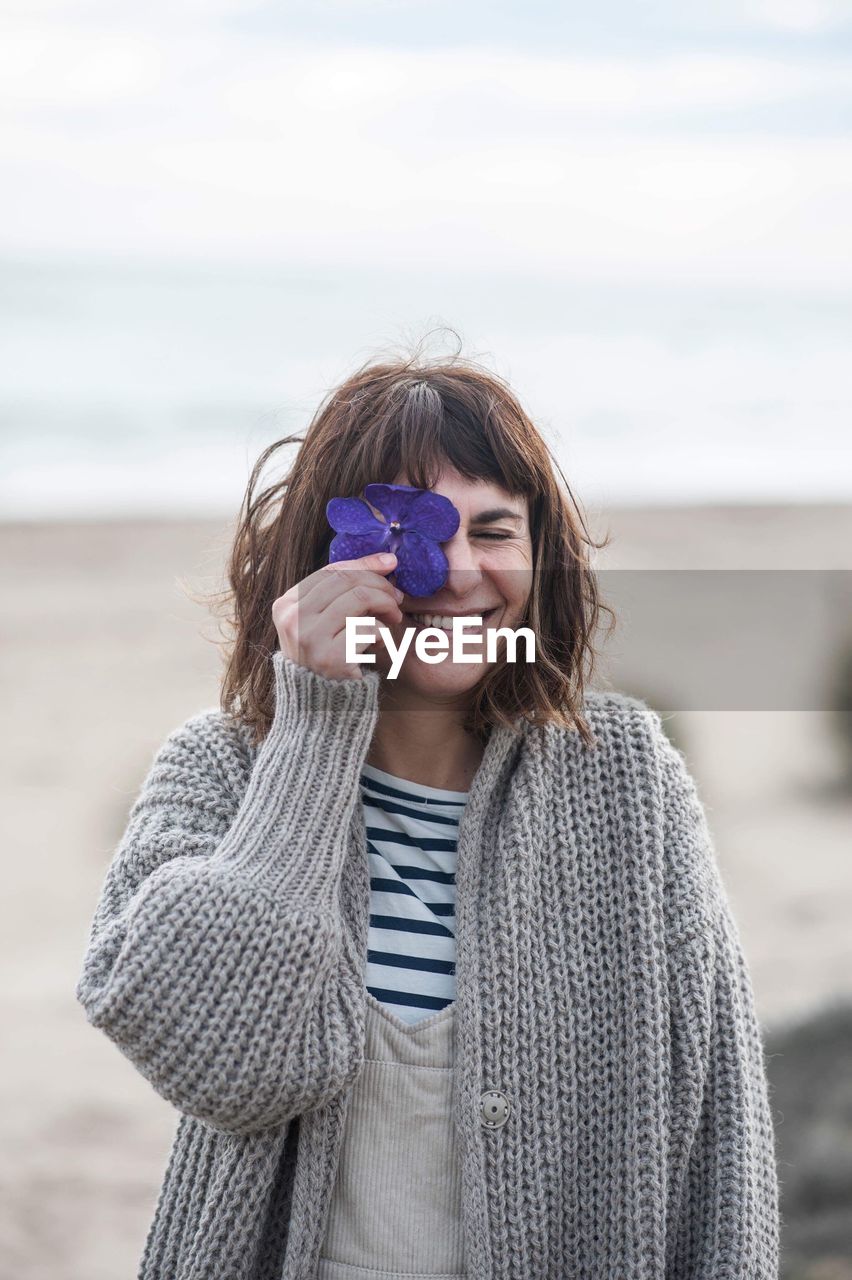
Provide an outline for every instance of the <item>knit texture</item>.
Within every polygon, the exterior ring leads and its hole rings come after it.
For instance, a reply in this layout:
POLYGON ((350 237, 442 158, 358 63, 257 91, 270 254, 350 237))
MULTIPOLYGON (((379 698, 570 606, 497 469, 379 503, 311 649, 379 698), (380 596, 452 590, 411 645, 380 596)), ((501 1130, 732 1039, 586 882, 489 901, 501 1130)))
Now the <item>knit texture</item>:
MULTIPOLYGON (((466 1263, 470 1280, 775 1280, 778 1264, 778 1186, 763 1048, 749 974, 697 787, 654 710, 618 692, 591 692, 584 706, 597 744, 557 726, 493 729, 459 828, 456 886, 456 1055, 453 1100, 462 1189, 466 1263), (511 1103, 507 1121, 493 1130, 481 1122, 481 1095, 499 1089, 511 1103)), ((106 1033, 181 1116, 139 1271, 139 1280, 305 1280, 314 1278, 344 1132, 347 1099, 364 1063, 369 874, 358 781, 379 713, 379 676, 371 671, 357 681, 327 679, 274 653, 275 719, 258 749, 244 726, 212 709, 195 714, 165 739, 144 779, 97 904, 76 993, 91 1024, 106 1033)))

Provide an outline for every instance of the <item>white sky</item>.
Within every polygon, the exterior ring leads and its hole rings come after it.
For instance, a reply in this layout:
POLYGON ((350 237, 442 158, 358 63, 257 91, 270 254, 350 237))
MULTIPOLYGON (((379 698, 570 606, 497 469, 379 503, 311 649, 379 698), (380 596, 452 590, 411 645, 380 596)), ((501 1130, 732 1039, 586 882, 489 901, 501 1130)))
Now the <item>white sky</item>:
MULTIPOLYGON (((0 19, 0 259, 59 265, 43 315, 23 292, 0 316, 0 331, 10 359, 0 378, 0 409, 14 428, 19 505, 30 508, 45 484, 39 423, 62 438, 84 474, 104 446, 84 436, 97 402, 106 422, 158 395, 163 405, 137 428, 156 430, 179 405, 240 403, 299 416, 377 342, 434 318, 453 324, 513 382, 585 484, 618 499, 694 495, 849 497, 852 490, 848 357, 852 296, 852 0, 599 0, 595 3, 519 5, 512 0, 298 0, 284 5, 183 0, 5 0, 0 19), (200 324, 195 289, 120 275, 147 262, 226 272, 282 273, 275 298, 222 274, 208 324, 200 324), (114 284, 63 292, 62 263, 115 264, 114 284)), ((126 463, 117 457, 102 492, 114 494, 126 463)), ((220 467, 220 482, 237 498, 233 463, 220 467)), ((211 470, 207 454, 172 471, 211 470)), ((151 452, 150 498, 163 462, 151 452)), ((59 467, 55 491, 70 491, 67 471, 59 467)))
MULTIPOLYGON (((0 252, 260 259, 303 264, 406 264, 547 270, 581 276, 844 289, 852 279, 848 229, 852 222, 851 62, 842 27, 849 10, 826 0, 757 0, 736 9, 724 34, 646 40, 637 51, 568 48, 564 36, 519 48, 492 36, 483 9, 477 42, 420 44, 425 4, 326 4, 285 6, 288 20, 265 4, 31 3, 5 6, 0 49, 0 165, 6 196, 0 205, 0 252), (360 11, 362 39, 339 38, 339 16, 345 13, 350 28, 360 11)), ((531 33, 538 26, 533 8, 525 10, 531 33)))

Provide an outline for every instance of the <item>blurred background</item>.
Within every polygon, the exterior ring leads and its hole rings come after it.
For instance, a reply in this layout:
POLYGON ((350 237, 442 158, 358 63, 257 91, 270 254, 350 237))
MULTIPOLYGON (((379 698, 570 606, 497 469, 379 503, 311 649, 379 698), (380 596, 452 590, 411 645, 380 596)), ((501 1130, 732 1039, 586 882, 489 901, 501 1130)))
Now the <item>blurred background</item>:
POLYGON ((249 470, 266 444, 304 426, 327 390, 364 360, 427 338, 436 355, 456 346, 509 379, 550 443, 597 537, 603 593, 621 617, 598 677, 656 705, 697 778, 749 962, 767 1047, 783 1197, 785 1280, 848 1280, 852 1275, 852 628, 852 413, 848 350, 852 312, 852 9, 846 0, 658 0, 581 5, 313 0, 280 6, 236 0, 5 0, 0 11, 0 554, 5 731, 0 739, 6 860, 2 915, 2 1058, 0 1275, 18 1280, 114 1280, 135 1275, 176 1118, 106 1039, 90 1029, 72 995, 101 881, 151 757, 172 727, 218 700, 216 625, 192 595, 218 588, 249 470))

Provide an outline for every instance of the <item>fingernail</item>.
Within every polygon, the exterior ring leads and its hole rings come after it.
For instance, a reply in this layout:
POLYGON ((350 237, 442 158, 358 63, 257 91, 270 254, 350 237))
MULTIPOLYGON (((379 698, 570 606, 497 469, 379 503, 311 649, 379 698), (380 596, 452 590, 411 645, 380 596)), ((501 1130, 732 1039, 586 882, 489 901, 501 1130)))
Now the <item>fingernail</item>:
POLYGON ((397 601, 400 602, 404 599, 404 592, 396 588, 394 590, 397 601))
POLYGON ((380 553, 380 562, 384 564, 389 564, 393 563, 396 559, 395 553, 380 553))

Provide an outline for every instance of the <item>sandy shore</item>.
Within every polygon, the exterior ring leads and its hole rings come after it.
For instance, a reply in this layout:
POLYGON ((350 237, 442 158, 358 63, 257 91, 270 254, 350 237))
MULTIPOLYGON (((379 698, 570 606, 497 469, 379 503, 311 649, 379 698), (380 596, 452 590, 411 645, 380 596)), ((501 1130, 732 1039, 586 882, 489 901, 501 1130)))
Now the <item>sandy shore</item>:
MULTIPOLYGON (((2 667, 7 729, 1 740, 7 891, 2 897, 2 1017, 8 1047, 2 1065, 0 1276, 24 1280, 113 1280, 135 1274, 176 1118, 108 1041, 89 1028, 73 994, 88 926, 105 870, 149 760, 167 732, 194 711, 218 703, 219 656, 213 642, 215 622, 182 593, 180 577, 198 590, 217 586, 228 541, 228 522, 157 522, 0 525, 0 560, 4 605, 2 667)), ((819 710, 763 710, 696 710, 677 713, 675 731, 689 749, 752 970, 760 1015, 769 1028, 832 1000, 852 996, 852 868, 852 801, 831 791, 839 761, 819 710)), ((600 566, 615 569, 717 568, 848 570, 852 547, 852 506, 613 511, 593 524, 616 535, 600 566)))

